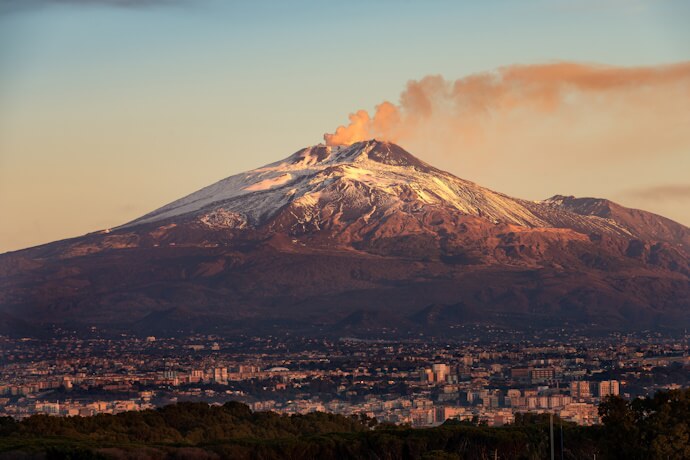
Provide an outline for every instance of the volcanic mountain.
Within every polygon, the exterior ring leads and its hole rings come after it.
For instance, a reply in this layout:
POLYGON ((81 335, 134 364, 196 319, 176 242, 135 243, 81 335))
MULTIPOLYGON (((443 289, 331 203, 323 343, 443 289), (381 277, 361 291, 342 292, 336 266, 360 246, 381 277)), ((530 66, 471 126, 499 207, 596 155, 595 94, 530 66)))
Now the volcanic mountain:
POLYGON ((344 147, 314 146, 302 149, 282 161, 227 178, 117 228, 28 249, 0 255, 0 327, 12 331, 56 325, 85 326, 150 333, 173 333, 177 331, 257 332, 274 328, 336 334, 415 333, 426 331, 451 335, 458 326, 481 323, 514 327, 579 326, 606 328, 677 328, 690 326, 690 229, 661 216, 624 207, 604 199, 557 196, 537 202, 513 198, 459 178, 423 162, 395 144, 371 140, 344 147))

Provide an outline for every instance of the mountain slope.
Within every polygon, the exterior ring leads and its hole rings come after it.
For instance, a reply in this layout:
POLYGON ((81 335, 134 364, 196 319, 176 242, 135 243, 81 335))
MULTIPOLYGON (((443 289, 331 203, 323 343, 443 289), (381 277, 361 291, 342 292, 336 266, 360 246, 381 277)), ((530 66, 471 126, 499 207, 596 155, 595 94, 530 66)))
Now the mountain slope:
POLYGON ((226 330, 253 328, 304 328, 333 333, 365 324, 367 331, 382 323, 401 332, 428 329, 449 333, 455 323, 489 322, 514 326, 574 324, 598 324, 613 327, 684 327, 690 323, 690 269, 688 263, 689 229, 655 214, 626 208, 606 200, 558 196, 539 202, 515 199, 429 166, 395 144, 367 140, 342 149, 318 145, 303 149, 281 161, 225 179, 120 227, 0 256, 0 313, 14 322, 87 324, 142 331, 157 329, 172 331, 182 328, 226 330), (424 316, 432 303, 445 321, 410 321, 424 316))
MULTIPOLYGON (((416 212, 425 207, 436 207, 486 219, 493 223, 506 223, 529 227, 573 227, 627 234, 629 229, 618 225, 609 215, 579 212, 574 208, 562 205, 557 213, 553 212, 554 199, 539 203, 516 199, 490 190, 437 169, 419 160, 395 144, 377 141, 365 141, 346 147, 331 147, 320 145, 302 149, 286 159, 249 172, 232 176, 152 212, 124 226, 126 227, 192 215, 206 222, 237 226, 261 226, 289 204, 292 211, 313 208, 319 211, 338 213, 342 203, 351 210, 364 211, 361 215, 371 217, 373 212, 379 217, 399 209, 416 212)), ((303 218, 319 217, 304 212, 303 218)))
POLYGON ((214 210, 237 213, 244 217, 247 224, 257 226, 263 224, 288 203, 297 208, 310 208, 320 201, 339 202, 346 199, 351 206, 363 205, 380 208, 384 212, 400 206, 402 202, 415 202, 428 205, 440 205, 473 215, 481 214, 487 219, 535 226, 543 223, 518 201, 463 180, 429 166, 395 145, 376 141, 369 141, 342 148, 321 145, 302 149, 284 160, 249 172, 230 177, 161 208, 129 224, 133 225, 161 221, 183 215, 196 214, 203 215, 214 210))
POLYGON ((557 195, 544 201, 545 204, 567 210, 583 216, 594 216, 603 218, 614 222, 627 233, 641 240, 654 241, 663 241, 683 247, 686 251, 690 250, 690 233, 686 227, 667 218, 645 211, 625 207, 605 199, 591 198, 578 198, 571 196, 563 196, 557 195))

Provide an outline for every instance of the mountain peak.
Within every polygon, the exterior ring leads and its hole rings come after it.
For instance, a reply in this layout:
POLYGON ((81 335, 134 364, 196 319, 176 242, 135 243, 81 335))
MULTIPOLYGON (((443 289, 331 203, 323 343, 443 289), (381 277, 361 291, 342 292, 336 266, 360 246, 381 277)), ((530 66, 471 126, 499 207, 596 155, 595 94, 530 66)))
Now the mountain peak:
POLYGON ((582 215, 592 215, 604 218, 608 218, 611 217, 611 208, 614 203, 606 199, 591 197, 576 197, 572 195, 554 195, 543 202, 548 204, 560 206, 582 215))
POLYGON ((374 139, 356 144, 362 151, 366 151, 367 158, 373 161, 384 164, 393 166, 410 167, 421 171, 430 172, 435 169, 408 152, 396 144, 389 142, 378 141, 374 139), (361 147, 357 144, 363 144, 361 147))
POLYGON ((558 208, 588 218, 599 218, 609 222, 614 222, 616 226, 632 237, 646 240, 671 242, 690 250, 690 233, 686 227, 667 218, 643 210, 628 208, 610 200, 602 198, 556 195, 542 202, 549 206, 558 208))
MULTIPOLYGON (((435 171, 433 167, 419 159, 398 145, 390 142, 372 139, 354 143, 348 146, 330 146, 319 144, 304 148, 295 153, 288 158, 288 163, 297 166, 313 166, 317 164, 331 164, 354 163, 369 160, 385 165, 401 167, 409 167, 421 171, 428 172, 435 171)), ((268 166, 284 163, 280 162, 268 166)))
POLYGON ((477 216, 494 223, 505 223, 531 227, 545 225, 544 221, 523 201, 500 194, 438 169, 424 162, 394 143, 372 139, 345 146, 328 146, 320 144, 304 148, 284 159, 250 171, 229 177, 169 204, 125 225, 125 227, 171 219, 189 219, 254 227, 261 226, 275 219, 278 214, 285 213, 301 221, 319 224, 326 213, 339 220, 341 215, 365 216, 364 221, 374 216, 385 219, 398 212, 417 218, 435 209, 454 214, 477 216), (333 206, 337 203, 338 211, 333 215, 333 206))

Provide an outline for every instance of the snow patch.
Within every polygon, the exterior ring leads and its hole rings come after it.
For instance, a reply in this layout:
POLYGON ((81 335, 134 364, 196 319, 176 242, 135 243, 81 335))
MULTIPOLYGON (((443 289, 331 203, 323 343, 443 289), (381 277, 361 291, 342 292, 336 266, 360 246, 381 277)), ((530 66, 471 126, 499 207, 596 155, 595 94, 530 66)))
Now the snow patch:
POLYGON ((210 228, 237 228, 241 229, 247 227, 247 220, 243 215, 224 209, 217 209, 209 213, 201 216, 199 220, 210 228))
POLYGON ((274 178, 267 179, 256 183, 251 185, 244 188, 244 190, 249 191, 258 191, 271 189, 271 188, 282 185, 290 181, 293 177, 291 174, 287 173, 274 178))

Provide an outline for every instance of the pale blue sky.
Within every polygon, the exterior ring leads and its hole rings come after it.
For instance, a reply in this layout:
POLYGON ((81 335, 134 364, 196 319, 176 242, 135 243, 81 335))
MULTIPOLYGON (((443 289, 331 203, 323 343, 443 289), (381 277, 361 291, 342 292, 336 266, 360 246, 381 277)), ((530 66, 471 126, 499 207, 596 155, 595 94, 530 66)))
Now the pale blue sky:
MULTIPOLYGON (((511 64, 530 64, 559 60, 641 67, 690 60, 690 2, 684 1, 374 1, 365 2, 172 0, 168 1, 0 0, 0 211, 4 222, 0 231, 0 252, 32 245, 120 224, 218 179, 282 158, 303 146, 320 142, 322 134, 347 121, 347 114, 360 108, 371 109, 383 100, 395 101, 408 80, 435 73, 453 79, 511 64)), ((601 187, 598 180, 577 190, 553 190, 554 184, 533 179, 528 187, 507 180, 503 184, 500 172, 469 178, 514 195, 535 199, 558 193, 621 194, 627 189, 683 182, 678 166, 690 165, 690 150, 658 166, 654 178, 601 187)), ((656 212, 672 213, 677 204, 659 205, 656 212)), ((463 177, 463 171, 449 163, 442 166, 463 177)))

